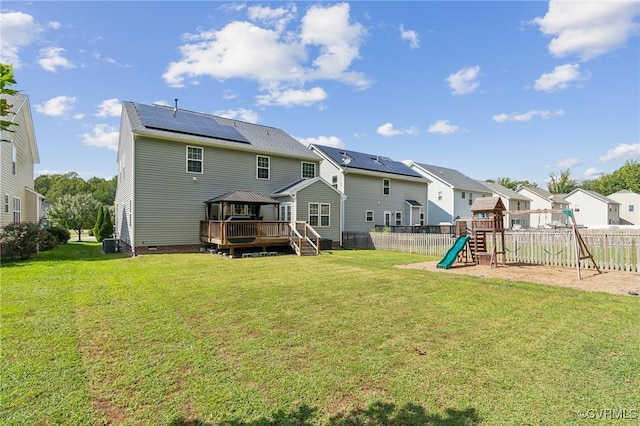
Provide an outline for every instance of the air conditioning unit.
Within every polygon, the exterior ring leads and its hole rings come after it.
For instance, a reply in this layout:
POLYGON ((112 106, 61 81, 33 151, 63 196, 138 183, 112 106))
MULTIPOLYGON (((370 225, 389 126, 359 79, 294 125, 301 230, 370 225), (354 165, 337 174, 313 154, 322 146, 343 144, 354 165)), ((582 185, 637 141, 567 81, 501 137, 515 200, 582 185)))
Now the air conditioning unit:
POLYGON ((118 239, 114 238, 106 238, 102 241, 103 245, 102 248, 102 252, 106 254, 109 253, 114 253, 118 251, 118 239))

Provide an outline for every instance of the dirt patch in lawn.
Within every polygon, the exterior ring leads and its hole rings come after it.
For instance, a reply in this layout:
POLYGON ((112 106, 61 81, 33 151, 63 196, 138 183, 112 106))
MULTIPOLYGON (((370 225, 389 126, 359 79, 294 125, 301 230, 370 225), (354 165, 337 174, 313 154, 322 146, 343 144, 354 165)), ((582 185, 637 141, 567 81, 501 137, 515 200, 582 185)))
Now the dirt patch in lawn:
POLYGON ((618 295, 629 295, 640 291, 640 274, 631 272, 609 271, 603 271, 599 274, 596 270, 588 269, 581 269, 582 280, 578 278, 577 269, 565 267, 535 265, 519 263, 509 263, 495 267, 458 264, 448 269, 437 269, 437 261, 425 262, 395 266, 399 268, 412 269, 418 269, 450 274, 457 274, 516 281, 538 283, 572 288, 581 290, 605 292, 618 295))

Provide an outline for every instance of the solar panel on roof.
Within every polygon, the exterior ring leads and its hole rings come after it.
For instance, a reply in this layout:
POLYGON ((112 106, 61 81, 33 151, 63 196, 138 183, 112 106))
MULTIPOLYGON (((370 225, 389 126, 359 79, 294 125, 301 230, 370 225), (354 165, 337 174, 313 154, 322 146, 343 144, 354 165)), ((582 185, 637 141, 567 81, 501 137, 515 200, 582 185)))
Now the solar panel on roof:
POLYGON ((182 110, 178 110, 174 117, 173 111, 171 108, 156 106, 150 106, 136 103, 135 106, 141 121, 145 127, 154 129, 214 138, 243 143, 250 143, 238 130, 233 127, 219 124, 213 117, 182 110))

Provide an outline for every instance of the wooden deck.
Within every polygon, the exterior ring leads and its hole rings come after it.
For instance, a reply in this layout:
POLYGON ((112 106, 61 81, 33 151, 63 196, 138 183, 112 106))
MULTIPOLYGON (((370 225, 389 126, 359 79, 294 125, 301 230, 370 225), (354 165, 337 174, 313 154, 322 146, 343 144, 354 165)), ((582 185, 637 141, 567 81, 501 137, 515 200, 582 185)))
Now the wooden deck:
POLYGON ((200 221, 200 238, 201 242, 215 245, 221 249, 228 249, 254 247, 281 246, 288 246, 290 242, 290 237, 291 229, 288 222, 284 221, 269 221, 252 220, 248 221, 200 221))
POLYGON ((218 249, 228 249, 232 255, 235 248, 243 248, 260 247, 265 252, 267 247, 279 247, 290 246, 299 256, 314 255, 320 254, 319 245, 321 236, 310 226, 305 222, 298 222, 291 224, 286 221, 272 221, 252 220, 232 221, 206 220, 200 222, 200 239, 202 243, 214 245, 218 249))

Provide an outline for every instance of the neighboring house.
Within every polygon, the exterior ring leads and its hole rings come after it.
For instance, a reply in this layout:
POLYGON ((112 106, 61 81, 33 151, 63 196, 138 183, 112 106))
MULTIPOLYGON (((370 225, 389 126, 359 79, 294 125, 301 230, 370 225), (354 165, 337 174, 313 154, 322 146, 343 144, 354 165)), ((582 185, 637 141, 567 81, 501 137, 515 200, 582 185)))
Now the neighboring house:
POLYGON ((473 216, 470 209, 474 199, 493 196, 492 191, 477 181, 453 169, 411 161, 404 161, 407 165, 430 181, 428 196, 428 225, 436 225, 443 223, 454 224, 456 219, 469 219, 473 216))
POLYGON ((320 176, 345 195, 344 207, 343 230, 349 232, 367 232, 377 225, 407 230, 426 224, 426 216, 427 194, 429 181, 402 163, 386 157, 351 151, 343 149, 312 144, 309 148, 323 159, 320 165, 320 176))
POLYGON ((578 188, 563 197, 570 204, 569 206, 574 212, 575 219, 578 224, 590 226, 607 225, 620 225, 620 203, 598 193, 580 188, 578 188))
MULTIPOLYGON (((530 199, 530 205, 532 210, 565 210, 569 209, 569 203, 561 196, 557 194, 553 194, 546 190, 540 188, 528 187, 521 187, 516 192, 530 199)), ((567 226, 569 218, 563 212, 557 211, 556 212, 538 213, 530 213, 529 228, 558 227, 567 226)))
POLYGON ((41 219, 43 212, 41 207, 44 196, 36 192, 34 188, 34 164, 39 162, 39 156, 28 95, 17 94, 12 96, 2 95, 9 105, 13 105, 8 116, 2 119, 16 124, 9 127, 9 131, 1 131, 0 154, 0 193, 2 204, 0 211, 0 227, 15 222, 29 222, 36 223, 41 219))
POLYGON ((621 226, 622 225, 640 225, 640 194, 627 190, 621 190, 606 197, 619 203, 620 203, 619 216, 621 226))
POLYGON ((309 221, 322 238, 336 239, 335 244, 339 244, 340 231, 335 228, 341 217, 340 194, 318 177, 320 158, 295 139, 280 129, 158 105, 150 106, 132 102, 123 102, 117 158, 118 166, 118 185, 116 193, 116 232, 123 248, 137 254, 150 252, 199 250, 205 242, 227 249, 285 243, 289 235, 288 222, 309 221), (290 210, 280 205, 280 199, 289 205, 290 210))
POLYGON ((478 182, 490 189, 492 192, 492 196, 496 196, 500 198, 505 207, 508 212, 504 215, 505 227, 509 229, 516 228, 529 228, 529 213, 508 213, 511 212, 515 212, 519 210, 529 210, 530 206, 531 200, 525 196, 499 184, 494 182, 480 181, 478 182))

